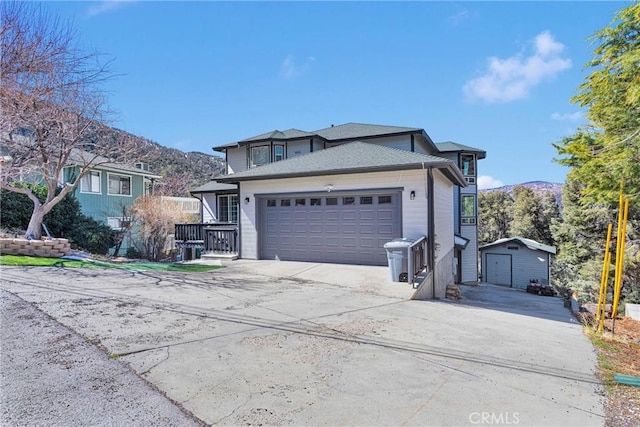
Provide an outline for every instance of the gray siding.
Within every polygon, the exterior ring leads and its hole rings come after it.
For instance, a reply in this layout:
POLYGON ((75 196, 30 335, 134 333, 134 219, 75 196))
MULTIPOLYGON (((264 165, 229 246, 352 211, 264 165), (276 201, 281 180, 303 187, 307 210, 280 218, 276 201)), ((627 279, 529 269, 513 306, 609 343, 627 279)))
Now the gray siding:
POLYGON ((549 265, 551 257, 549 253, 537 250, 532 250, 523 245, 513 242, 502 245, 494 246, 481 250, 482 264, 482 273, 486 276, 487 254, 511 255, 512 281, 512 287, 521 289, 525 289, 531 279, 536 279, 542 283, 549 283, 549 265), (506 248, 508 247, 518 247, 517 250, 506 248))

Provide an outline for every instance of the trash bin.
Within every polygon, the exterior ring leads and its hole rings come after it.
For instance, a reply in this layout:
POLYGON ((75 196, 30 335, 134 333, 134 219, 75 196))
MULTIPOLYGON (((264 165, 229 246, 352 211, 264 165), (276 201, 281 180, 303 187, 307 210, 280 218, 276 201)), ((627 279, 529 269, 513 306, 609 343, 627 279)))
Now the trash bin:
POLYGON ((398 238, 384 244, 384 247, 387 252, 388 263, 390 270, 391 280, 394 282, 408 282, 408 255, 409 248, 415 241, 414 239, 402 238, 398 238))

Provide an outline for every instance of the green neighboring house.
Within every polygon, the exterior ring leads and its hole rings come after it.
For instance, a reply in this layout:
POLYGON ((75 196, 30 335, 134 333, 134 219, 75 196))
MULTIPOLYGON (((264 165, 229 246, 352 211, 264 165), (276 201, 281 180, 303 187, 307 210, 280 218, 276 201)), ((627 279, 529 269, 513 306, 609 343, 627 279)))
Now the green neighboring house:
MULTIPOLYGON (((81 205, 81 209, 84 214, 108 225, 116 232, 123 231, 129 221, 131 208, 139 196, 152 194, 154 182, 162 177, 149 173, 147 163, 138 163, 134 166, 103 161, 97 161, 98 165, 94 167, 82 177, 80 182, 74 191, 75 196, 81 205)), ((81 165, 70 165, 64 169, 64 182, 71 182, 81 171, 81 165)), ((121 247, 122 252, 131 246, 130 237, 126 236, 121 247)))

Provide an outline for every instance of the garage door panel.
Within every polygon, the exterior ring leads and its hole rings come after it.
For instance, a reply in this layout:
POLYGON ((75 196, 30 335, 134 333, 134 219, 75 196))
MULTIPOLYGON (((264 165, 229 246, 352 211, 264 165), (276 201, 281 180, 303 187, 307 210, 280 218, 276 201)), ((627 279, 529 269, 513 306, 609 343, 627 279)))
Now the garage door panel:
POLYGON ((318 262, 328 262, 379 265, 386 265, 387 261, 383 245, 390 240, 401 236, 401 217, 400 198, 398 193, 391 193, 384 196, 363 193, 350 196, 328 196, 308 195, 292 196, 283 203, 281 199, 276 199, 275 207, 272 201, 268 207, 265 199, 261 199, 260 232, 261 258, 318 262), (385 203, 379 204, 382 199, 385 203))

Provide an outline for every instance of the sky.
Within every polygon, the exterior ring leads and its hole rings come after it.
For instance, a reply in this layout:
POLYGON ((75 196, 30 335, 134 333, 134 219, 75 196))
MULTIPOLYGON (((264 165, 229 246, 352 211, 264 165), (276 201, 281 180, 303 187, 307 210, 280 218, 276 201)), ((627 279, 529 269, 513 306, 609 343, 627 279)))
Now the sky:
POLYGON ((75 26, 82 47, 110 59, 114 78, 105 83, 109 107, 117 111, 111 125, 172 148, 216 154, 211 148, 271 131, 294 128, 309 131, 351 122, 422 128, 436 142, 453 141, 485 150, 488 156, 478 163, 479 187, 484 188, 535 181, 564 182, 568 170, 552 160, 558 155, 552 145, 587 123, 584 109, 569 102, 590 72, 584 66, 593 56, 594 43, 588 37, 610 24, 617 11, 631 4, 625 1, 544 2, 540 1, 455 2, 451 1, 335 2, 97 1, 93 2, 46 2, 44 8, 75 26))

